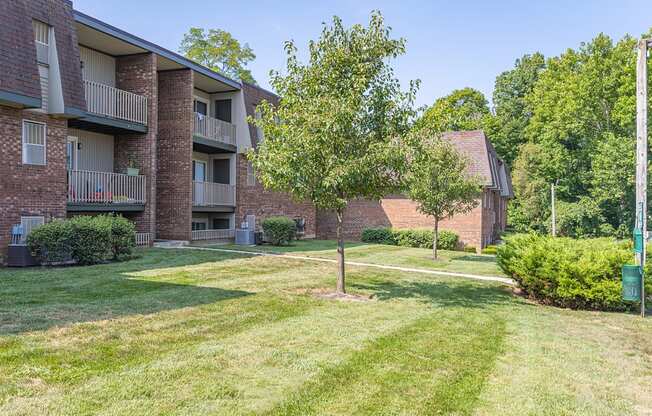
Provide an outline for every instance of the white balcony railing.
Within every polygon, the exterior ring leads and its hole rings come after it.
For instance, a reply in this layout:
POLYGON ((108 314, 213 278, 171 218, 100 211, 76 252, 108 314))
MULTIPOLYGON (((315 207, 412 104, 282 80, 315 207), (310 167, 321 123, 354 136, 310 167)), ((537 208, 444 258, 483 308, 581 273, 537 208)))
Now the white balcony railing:
POLYGON ((99 115, 108 117, 137 123, 147 125, 147 97, 136 94, 93 81, 88 80, 84 80, 85 94, 88 112, 99 115))
POLYGON ((137 176, 107 172, 102 172, 74 170, 68 172, 68 203, 96 204, 146 204, 146 177, 141 175, 137 176))
POLYGON ((193 241, 200 240, 208 240, 229 239, 234 238, 235 234, 235 229, 210 229, 208 230, 196 230, 191 232, 191 238, 193 241))
POLYGON ((194 113, 194 134, 205 138, 236 146, 236 132, 235 125, 221 120, 203 115, 198 113, 194 113))
POLYGON ((198 206, 205 206, 220 205, 235 206, 235 186, 233 185, 208 182, 203 182, 193 181, 193 205, 198 206))

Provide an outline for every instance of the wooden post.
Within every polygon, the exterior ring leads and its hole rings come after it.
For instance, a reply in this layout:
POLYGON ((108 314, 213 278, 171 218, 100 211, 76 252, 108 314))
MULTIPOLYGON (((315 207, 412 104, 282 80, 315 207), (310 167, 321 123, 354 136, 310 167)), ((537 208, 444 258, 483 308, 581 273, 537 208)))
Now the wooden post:
POLYGON ((551 182, 551 218, 552 222, 551 226, 552 236, 556 238, 556 219, 555 198, 555 184, 551 182))
MULTIPOLYGON (((636 157, 637 157, 636 180, 636 199, 637 215, 637 222, 639 217, 642 219, 640 226, 643 234, 644 241, 642 251, 637 259, 637 264, 644 268, 645 264, 647 235, 647 154, 648 150, 647 113, 648 96, 647 91, 647 55, 648 45, 651 41, 643 38, 638 44, 637 53, 637 77, 636 94, 637 110, 636 114, 637 136, 636 157)), ((641 316, 645 317, 645 287, 644 285, 645 275, 643 275, 641 293, 641 316)))

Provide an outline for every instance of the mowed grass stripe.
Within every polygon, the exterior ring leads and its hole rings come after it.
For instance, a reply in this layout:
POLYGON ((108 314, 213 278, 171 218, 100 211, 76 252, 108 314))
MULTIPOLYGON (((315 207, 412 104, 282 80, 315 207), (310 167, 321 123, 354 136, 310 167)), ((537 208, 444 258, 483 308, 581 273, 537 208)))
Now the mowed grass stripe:
POLYGON ((503 350, 506 327, 504 320, 493 315, 478 312, 462 315, 460 310, 452 310, 445 313, 432 314, 388 335, 380 337, 371 342, 363 349, 355 352, 341 364, 323 369, 319 376, 309 382, 292 396, 269 411, 268 415, 328 415, 422 414, 470 414, 495 363, 497 357, 503 350))

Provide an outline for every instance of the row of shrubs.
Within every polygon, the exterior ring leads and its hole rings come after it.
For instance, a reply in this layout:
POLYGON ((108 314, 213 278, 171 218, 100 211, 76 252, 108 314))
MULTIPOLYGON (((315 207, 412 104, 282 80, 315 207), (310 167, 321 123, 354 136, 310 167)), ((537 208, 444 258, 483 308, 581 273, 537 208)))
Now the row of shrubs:
POLYGON ((78 216, 65 220, 56 220, 43 225, 31 232, 27 239, 28 246, 33 256, 42 264, 56 264, 72 262, 83 265, 95 264, 118 259, 131 255, 135 246, 135 227, 133 223, 121 216, 107 215, 99 215, 97 216, 78 216))
MULTIPOLYGON (((530 297, 546 304, 577 309, 613 310, 628 310, 633 305, 622 300, 621 270, 623 265, 633 261, 631 242, 617 241, 608 238, 578 239, 544 236, 533 234, 519 234, 507 238, 503 244, 497 247, 497 261, 500 268, 518 283, 519 287, 530 297)), ((651 284, 647 290, 652 290, 651 284)))
MULTIPOLYGON (((433 245, 434 233, 432 230, 420 229, 408 229, 400 230, 385 227, 381 228, 368 228, 363 230, 361 237, 362 242, 420 248, 427 248, 432 249, 433 245)), ((445 250, 455 250, 458 246, 459 236, 451 231, 443 230, 438 233, 438 239, 437 248, 445 250)))

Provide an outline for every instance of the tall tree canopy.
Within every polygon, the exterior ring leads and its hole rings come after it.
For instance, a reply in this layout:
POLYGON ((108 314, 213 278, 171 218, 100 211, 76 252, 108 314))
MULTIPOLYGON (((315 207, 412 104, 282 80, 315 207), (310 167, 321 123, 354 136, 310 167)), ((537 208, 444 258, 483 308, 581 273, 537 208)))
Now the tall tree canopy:
POLYGON ((500 157, 511 167, 518 153, 518 147, 526 141, 525 131, 533 112, 526 98, 532 91, 540 75, 545 68, 545 60, 543 55, 539 53, 531 55, 525 55, 521 58, 517 59, 513 69, 501 73, 496 79, 493 94, 493 102, 495 117, 486 118, 484 127, 500 157))
POLYGON ((490 116, 490 110, 486 98, 480 91, 470 88, 463 88, 465 89, 455 90, 450 94, 444 97, 437 99, 433 105, 425 111, 422 117, 418 120, 417 125, 420 128, 427 128, 438 132, 482 129, 485 117, 490 116))
POLYGON ((379 199, 399 188, 405 164, 401 139, 410 127, 417 84, 413 82, 407 92, 402 91, 388 61, 405 52, 405 39, 391 39, 389 30, 379 12, 373 12, 368 26, 355 25, 347 29, 338 17, 333 18, 331 25, 324 25, 320 38, 309 43, 308 63, 299 62, 294 42, 286 41, 287 64, 284 72, 271 72, 271 83, 281 97, 277 107, 264 102, 257 108, 261 113, 261 119, 251 121, 263 129, 265 139, 249 157, 263 185, 268 188, 291 193, 296 199, 312 201, 318 209, 335 211, 337 218, 338 250, 339 269, 337 291, 341 293, 345 292, 344 269, 343 216, 348 201, 357 198, 379 199))
POLYGON ((220 29, 211 29, 207 30, 193 27, 183 37, 179 50, 183 54, 188 58, 228 77, 240 79, 245 82, 256 84, 250 70, 246 68, 247 64, 254 60, 256 56, 247 43, 243 45, 228 32, 220 29))

